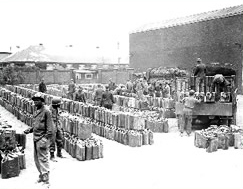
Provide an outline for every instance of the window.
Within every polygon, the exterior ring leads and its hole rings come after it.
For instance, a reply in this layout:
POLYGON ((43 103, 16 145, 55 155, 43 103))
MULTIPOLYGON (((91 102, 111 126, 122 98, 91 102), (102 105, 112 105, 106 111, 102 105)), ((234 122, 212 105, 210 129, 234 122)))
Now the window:
POLYGON ((81 79, 81 74, 79 73, 76 74, 76 79, 79 80, 81 79))
POLYGON ((85 79, 93 79, 93 74, 85 74, 85 79))

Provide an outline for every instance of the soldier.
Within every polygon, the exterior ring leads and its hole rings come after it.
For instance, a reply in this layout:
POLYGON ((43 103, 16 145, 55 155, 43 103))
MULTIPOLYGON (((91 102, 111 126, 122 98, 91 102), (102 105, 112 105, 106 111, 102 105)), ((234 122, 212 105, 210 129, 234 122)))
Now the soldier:
POLYGON ((189 93, 189 97, 185 97, 182 101, 184 105, 183 113, 182 118, 183 122, 180 126, 180 136, 184 136, 183 135, 184 130, 186 130, 187 135, 190 136, 191 132, 192 124, 192 111, 196 103, 200 103, 201 101, 202 100, 197 100, 194 96, 195 91, 194 90, 190 90, 189 93))
POLYGON ((114 91, 116 87, 115 83, 111 80, 113 79, 111 77, 109 80, 108 88, 109 86, 109 91, 114 91))
POLYGON ((143 94, 144 88, 143 80, 141 77, 136 85, 136 89, 137 93, 139 99, 142 99, 143 98, 143 94))
POLYGON ((170 86, 167 81, 166 83, 165 81, 165 83, 164 87, 162 91, 163 91, 163 97, 165 98, 169 98, 170 96, 170 86))
POLYGON ((99 84, 98 83, 98 87, 95 91, 94 97, 95 105, 100 106, 101 106, 102 96, 104 92, 104 90, 103 90, 101 85, 99 84))
POLYGON ((48 159, 50 141, 53 135, 53 124, 50 110, 48 108, 44 103, 44 99, 41 95, 41 93, 36 93, 32 99, 37 109, 37 110, 34 114, 33 119, 34 117, 33 127, 29 128, 24 131, 25 135, 33 132, 34 148, 34 160, 37 168, 40 174, 38 179, 37 182, 42 182, 47 185, 49 186, 49 176, 50 172, 49 165, 49 157, 48 159))
POLYGON ((64 136, 63 131, 60 124, 59 119, 59 108, 61 104, 61 99, 59 98, 53 98, 52 101, 52 103, 49 108, 52 114, 52 118, 54 127, 54 135, 52 138, 50 146, 50 160, 53 160, 51 161, 56 162, 55 156, 54 154, 56 149, 55 147, 56 145, 54 144, 57 144, 57 157, 64 158, 61 151, 62 151, 64 139, 64 136))
POLYGON ((132 93, 133 91, 133 82, 132 84, 131 80, 127 80, 126 86, 127 90, 128 93, 132 93))
POLYGON ((78 101, 81 102, 86 103, 86 99, 85 94, 83 91, 83 88, 81 87, 79 87, 78 91, 74 93, 73 101, 74 99, 74 101, 78 101))
POLYGON ((215 90, 215 101, 218 101, 220 98, 220 93, 223 92, 228 92, 228 88, 226 87, 230 86, 230 82, 226 80, 224 76, 221 74, 216 74, 214 77, 213 82, 212 80, 211 91, 213 91, 214 92, 215 90))
POLYGON ((73 95, 75 92, 76 87, 74 82, 72 78, 71 81, 71 82, 68 86, 68 98, 72 100, 73 100, 73 95))
POLYGON ((113 103, 115 102, 113 96, 113 95, 109 90, 109 86, 106 86, 106 91, 103 93, 102 98, 102 102, 101 102, 103 107, 104 107, 111 110, 112 108, 113 103))
POLYGON ((39 84, 39 92, 45 93, 47 90, 46 84, 44 82, 44 78, 42 78, 40 83, 39 84))
POLYGON ((194 72, 194 76, 197 76, 199 79, 199 85, 198 83, 199 87, 199 92, 202 92, 203 90, 203 85, 206 74, 206 66, 203 62, 202 64, 202 60, 199 58, 198 57, 197 62, 196 68, 194 72))

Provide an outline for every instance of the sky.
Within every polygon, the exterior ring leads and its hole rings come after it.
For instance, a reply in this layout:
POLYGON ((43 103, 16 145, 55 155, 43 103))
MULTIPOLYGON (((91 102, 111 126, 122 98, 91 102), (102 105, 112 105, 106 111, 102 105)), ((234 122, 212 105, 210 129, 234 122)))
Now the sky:
POLYGON ((99 51, 99 53, 104 53, 103 49, 109 49, 111 53, 116 50, 129 55, 129 33, 145 24, 150 23, 157 22, 173 18, 181 17, 242 4, 242 0, 0 0, 0 16, 1 20, 0 35, 0 51, 9 51, 11 46, 11 52, 25 48, 31 45, 37 45, 41 43, 45 46, 57 47, 67 49, 70 51, 81 49, 85 51, 99 51), (69 49, 71 44, 72 50, 69 49))

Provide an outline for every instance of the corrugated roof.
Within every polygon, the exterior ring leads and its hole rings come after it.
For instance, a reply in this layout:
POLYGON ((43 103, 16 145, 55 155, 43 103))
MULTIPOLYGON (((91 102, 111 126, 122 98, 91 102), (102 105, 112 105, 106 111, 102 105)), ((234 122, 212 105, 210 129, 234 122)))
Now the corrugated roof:
POLYGON ((9 56, 10 56, 11 53, 7 52, 0 52, 0 60, 1 60, 9 56))
POLYGON ((147 24, 131 32, 131 34, 134 33, 144 32, 147 31, 159 29, 173 27, 188 24, 215 19, 220 18, 230 17, 233 16, 243 14, 243 5, 237 5, 239 6, 230 7, 218 10, 211 11, 193 15, 188 16, 184 17, 167 20, 160 22, 147 24))
POLYGON ((73 72, 78 73, 96 73, 96 71, 88 70, 76 70, 73 72))
MULTIPOLYGON (((56 50, 46 48, 42 45, 37 45, 39 46, 31 46, 23 50, 17 52, 11 55, 0 60, 0 62, 40 62, 61 63, 86 63, 91 64, 95 63, 100 64, 98 63, 109 64, 117 64, 117 57, 115 56, 110 56, 105 55, 101 57, 96 57, 95 53, 87 55, 89 53, 81 52, 83 53, 78 52, 77 54, 73 53, 68 53, 68 51, 54 51, 56 50)), ((128 62, 122 62, 119 64, 128 64, 128 62)))
POLYGON ((40 45, 38 46, 31 46, 23 50, 17 52, 1 60, 1 62, 53 62, 53 61, 51 57, 41 52, 45 50, 44 46, 40 45))

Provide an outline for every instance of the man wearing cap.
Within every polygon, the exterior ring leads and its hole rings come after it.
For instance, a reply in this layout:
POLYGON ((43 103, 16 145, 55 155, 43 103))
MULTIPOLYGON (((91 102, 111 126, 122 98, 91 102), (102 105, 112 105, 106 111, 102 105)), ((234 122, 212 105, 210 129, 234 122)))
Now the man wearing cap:
POLYGON ((44 82, 44 78, 42 78, 40 83, 39 84, 39 92, 45 93, 47 90, 46 84, 44 82))
POLYGON ((112 108, 113 103, 115 102, 114 99, 113 95, 109 90, 109 86, 106 86, 106 90, 102 95, 102 99, 101 103, 103 107, 104 107, 111 110, 112 108))
POLYGON ((197 64, 194 72, 194 76, 198 77, 199 81, 199 92, 202 92, 203 90, 203 84, 205 79, 206 73, 206 66, 203 62, 202 64, 202 61, 199 57, 197 60, 197 64))
POLYGON ((50 172, 49 165, 49 157, 48 159, 50 141, 53 135, 53 124, 50 110, 49 109, 45 104, 44 106, 44 99, 41 93, 36 93, 32 99, 37 109, 33 116, 34 121, 33 122, 33 127, 29 128, 24 131, 25 134, 33 133, 34 147, 34 160, 37 168, 40 174, 38 179, 37 182, 42 182, 45 184, 49 185, 49 176, 50 172))
POLYGON ((75 92, 76 88, 75 84, 72 78, 71 81, 71 82, 68 86, 68 98, 72 100, 73 100, 73 96, 75 92))
POLYGON ((185 97, 182 101, 182 102, 184 105, 184 107, 182 117, 182 122, 183 122, 180 126, 180 136, 183 136, 184 131, 186 131, 186 132, 189 137, 191 133, 192 123, 192 111, 196 103, 200 103, 201 101, 202 100, 197 100, 194 96, 195 91, 194 90, 190 90, 189 93, 189 97, 185 97))
POLYGON ((213 82, 212 80, 211 91, 214 92, 215 90, 215 101, 218 101, 220 98, 220 93, 223 92, 228 92, 228 88, 226 87, 230 86, 230 82, 226 80, 224 76, 221 74, 216 74, 214 77, 213 82))
POLYGON ((61 103, 61 99, 57 97, 56 97, 52 99, 52 103, 49 107, 50 110, 52 114, 52 117, 54 129, 54 134, 51 141, 50 146, 50 160, 54 162, 56 162, 55 155, 54 155, 57 145, 57 157, 62 158, 63 158, 62 152, 64 140, 64 136, 63 131, 60 124, 60 119, 59 110, 61 103))

